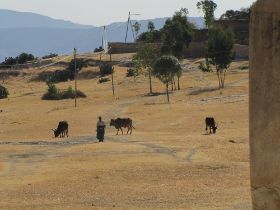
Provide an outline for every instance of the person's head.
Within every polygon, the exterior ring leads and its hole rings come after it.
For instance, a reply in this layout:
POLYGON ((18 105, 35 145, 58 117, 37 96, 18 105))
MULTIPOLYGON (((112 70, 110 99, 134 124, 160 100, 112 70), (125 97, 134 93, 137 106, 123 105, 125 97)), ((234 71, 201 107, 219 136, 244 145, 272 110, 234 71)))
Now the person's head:
POLYGON ((100 117, 99 115, 99 121, 103 120, 102 119, 101 115, 100 117))

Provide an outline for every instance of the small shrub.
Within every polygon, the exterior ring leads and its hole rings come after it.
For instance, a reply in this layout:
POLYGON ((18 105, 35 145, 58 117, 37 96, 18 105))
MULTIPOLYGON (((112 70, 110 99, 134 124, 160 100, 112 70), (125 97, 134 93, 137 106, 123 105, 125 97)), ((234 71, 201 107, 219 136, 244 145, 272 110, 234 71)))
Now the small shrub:
POLYGON ((134 70, 130 68, 127 70, 127 72, 126 76, 129 77, 134 77, 134 70))
POLYGON ((108 78, 100 78, 99 81, 99 83, 105 83, 110 81, 110 79, 108 78))
POLYGON ((58 56, 58 54, 52 53, 48 55, 42 57, 42 59, 46 59, 53 58, 58 56))
POLYGON ((95 48, 94 53, 103 52, 104 50, 102 46, 98 47, 100 48, 95 48))
POLYGON ((36 77, 35 77, 30 81, 41 81, 49 83, 54 83, 65 82, 69 80, 70 78, 70 72, 67 70, 58 70, 54 71, 47 71, 39 73, 36 77))
POLYGON ((0 86, 0 99, 8 98, 9 93, 6 87, 5 87, 1 85, 0 86))
POLYGON ((127 71, 127 72, 126 76, 129 77, 134 77, 135 78, 141 74, 139 70, 136 68, 129 68, 127 71))
MULTIPOLYGON (((48 89, 47 93, 46 93, 42 96, 42 100, 59 100, 70 99, 74 99, 75 97, 75 89, 74 91, 72 87, 70 87, 66 90, 62 91, 57 88, 56 87, 54 84, 50 83, 48 85, 48 89)), ((77 91, 77 98, 86 98, 86 96, 82 91, 78 90, 77 91)))
POLYGON ((200 62, 199 65, 198 69, 199 68, 202 72, 212 72, 211 66, 210 66, 209 62, 205 62, 204 64, 204 62, 200 62))
MULTIPOLYGON (((75 90, 71 87, 69 87, 66 91, 62 91, 61 94, 61 100, 64 99, 74 99, 75 97, 75 90)), ((79 90, 77 90, 77 98, 86 98, 86 95, 82 92, 79 90)))
POLYGON ((48 83, 47 86, 48 84, 48 93, 52 94, 56 94, 60 92, 59 91, 56 86, 52 83, 48 83))
POLYGON ((47 83, 48 86, 47 93, 44 94, 42 98, 44 100, 59 100, 60 96, 60 90, 52 83, 47 83))
MULTIPOLYGON (((40 73, 37 77, 33 78, 32 81, 44 81, 50 83, 66 82, 66 81, 75 79, 75 63, 73 59, 69 64, 68 67, 64 70, 57 70, 53 72, 48 71, 40 73)), ((83 59, 77 59, 76 62, 76 66, 78 73, 80 72, 83 67, 87 67, 87 61, 83 59)))
POLYGON ((102 76, 106 76, 112 74, 114 69, 112 65, 108 63, 102 63, 102 65, 101 63, 99 67, 100 69, 100 75, 102 76))
POLYGON ((43 72, 42 72, 37 75, 30 80, 32 81, 47 82, 51 82, 51 77, 53 76, 54 72, 50 71, 45 71, 43 72))

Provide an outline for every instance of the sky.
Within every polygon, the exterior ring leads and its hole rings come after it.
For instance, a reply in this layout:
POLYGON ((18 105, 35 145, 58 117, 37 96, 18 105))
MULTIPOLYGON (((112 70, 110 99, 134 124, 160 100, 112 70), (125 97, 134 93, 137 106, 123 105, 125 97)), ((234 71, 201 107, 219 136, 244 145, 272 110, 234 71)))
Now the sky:
MULTIPOLYGON (((57 19, 62 19, 71 21, 77 23, 96 26, 107 25, 114 22, 119 22, 126 21, 130 10, 134 14, 140 14, 140 16, 134 16, 133 19, 149 19, 172 16, 174 12, 180 10, 180 8, 187 8, 189 11, 189 16, 203 16, 196 8, 196 4, 199 0, 124 0, 0 0, 0 9, 6 9, 25 12, 31 12, 51 17, 57 19)), ((236 10, 241 8, 250 6, 255 0, 213 0, 217 3, 218 7, 215 13, 215 17, 219 17, 227 10, 232 9, 236 10)))

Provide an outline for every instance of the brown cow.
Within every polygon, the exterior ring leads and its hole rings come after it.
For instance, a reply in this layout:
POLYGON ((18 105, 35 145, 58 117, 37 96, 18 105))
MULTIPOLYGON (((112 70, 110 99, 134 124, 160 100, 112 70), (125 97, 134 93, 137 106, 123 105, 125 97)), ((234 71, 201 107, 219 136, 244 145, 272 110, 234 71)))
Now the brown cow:
POLYGON ((212 117, 208 117, 205 119, 206 127, 206 133, 208 130, 208 126, 210 130, 210 134, 212 133, 211 131, 212 129, 214 134, 215 134, 217 129, 218 129, 218 127, 216 123, 214 118, 212 117))
POLYGON ((120 119, 122 118, 118 118, 116 119, 111 119, 110 126, 115 126, 116 129, 118 129, 117 134, 116 134, 117 136, 120 129, 122 131, 122 135, 123 135, 123 131, 122 128, 128 128, 127 133, 128 134, 130 130, 130 134, 132 134, 132 128, 135 129, 132 124, 132 120, 130 118, 126 118, 120 119))
POLYGON ((57 138, 59 136, 61 138, 65 137, 65 134, 68 138, 68 132, 69 126, 67 121, 60 121, 58 125, 57 129, 52 129, 54 133, 55 138, 57 138))

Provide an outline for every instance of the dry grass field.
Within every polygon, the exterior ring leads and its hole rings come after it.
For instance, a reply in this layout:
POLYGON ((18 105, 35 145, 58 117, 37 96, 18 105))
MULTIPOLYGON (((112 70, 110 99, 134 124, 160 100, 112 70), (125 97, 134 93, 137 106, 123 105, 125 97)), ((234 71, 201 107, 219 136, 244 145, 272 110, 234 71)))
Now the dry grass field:
MULTIPOLYGON (((46 84, 41 82, 29 82, 31 75, 39 71, 30 69, 25 77, 10 78, 5 82, 10 92, 10 98, 0 101, 0 107, 3 111, 0 116, 0 209, 74 209, 216 209, 223 210, 234 209, 238 210, 251 209, 249 173, 248 103, 248 71, 240 68, 249 65, 246 61, 233 63, 226 79, 226 87, 223 91, 217 90, 217 79, 215 73, 203 73, 199 71, 196 64, 189 68, 187 64, 191 62, 186 60, 181 84, 182 90, 171 93, 171 104, 166 104, 165 88, 157 79, 153 79, 155 96, 148 96, 148 78, 143 76, 136 79, 126 77, 126 68, 115 67, 116 98, 112 98, 111 83, 98 84, 98 79, 78 80, 79 88, 89 97, 78 100, 78 107, 74 108, 74 100, 52 101, 42 101, 41 97, 47 89, 46 84), (135 129, 132 135, 116 135, 116 130, 109 125, 110 118, 129 117, 133 119, 135 129), (70 125, 70 135, 68 139, 53 138, 52 128, 56 127, 60 120, 67 120, 70 125), (95 128, 98 116, 102 116, 107 125, 105 142, 100 144, 95 137, 95 128), (206 116, 214 116, 219 124, 217 135, 206 135, 204 121, 206 116)), ((59 83, 58 88, 74 87, 74 82, 59 83)), ((122 59, 120 55, 112 59, 122 59)))

